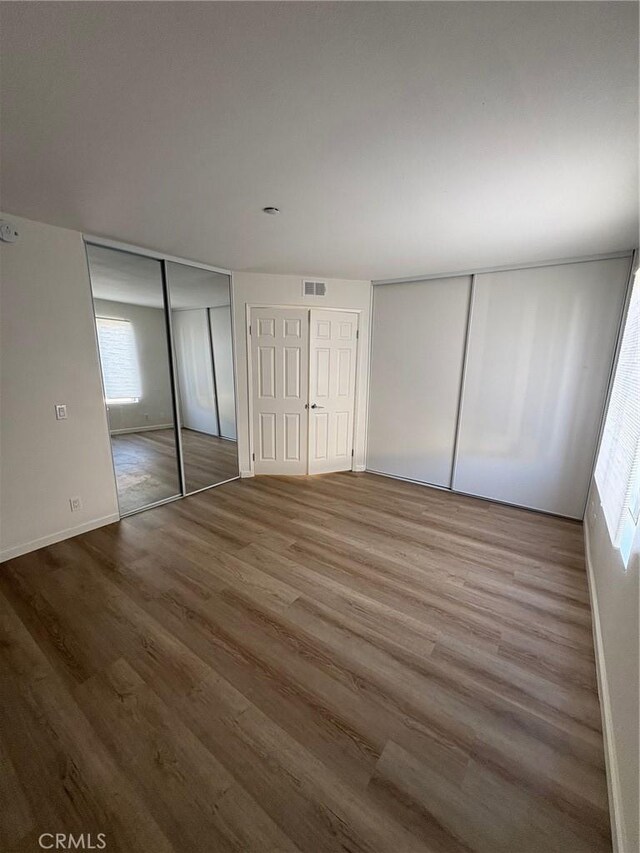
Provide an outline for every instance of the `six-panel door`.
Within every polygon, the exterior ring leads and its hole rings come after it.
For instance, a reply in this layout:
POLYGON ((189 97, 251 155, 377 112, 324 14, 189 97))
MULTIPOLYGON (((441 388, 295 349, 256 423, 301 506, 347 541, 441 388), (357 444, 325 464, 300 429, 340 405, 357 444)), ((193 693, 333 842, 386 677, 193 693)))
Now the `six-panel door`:
POLYGON ((252 447, 255 474, 309 474, 352 469, 358 322, 358 313, 315 309, 275 308, 252 308, 250 314, 252 447))
POLYGON ((309 463, 308 470, 310 474, 351 469, 352 459, 358 318, 357 313, 311 309, 310 325, 309 444, 309 463))
POLYGON ((308 309, 252 308, 250 321, 251 331, 252 407, 254 468, 255 474, 307 474, 308 419, 306 406, 308 398, 308 358, 309 348, 308 325, 308 309))

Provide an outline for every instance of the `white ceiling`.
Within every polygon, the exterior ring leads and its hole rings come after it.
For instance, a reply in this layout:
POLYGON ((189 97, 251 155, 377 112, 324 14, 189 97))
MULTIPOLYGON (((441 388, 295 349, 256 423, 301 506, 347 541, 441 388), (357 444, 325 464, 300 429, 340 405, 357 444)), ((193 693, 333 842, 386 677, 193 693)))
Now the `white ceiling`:
POLYGON ((233 269, 377 279, 595 253, 630 248, 638 241, 638 5, 632 2, 294 3, 7 3, 2 3, 2 207, 6 211, 233 269), (279 217, 261 213, 268 204, 281 208, 279 217))
MULTIPOLYGON (((159 261, 135 254, 119 251, 96 245, 88 245, 87 250, 93 298, 149 307, 162 308, 164 304, 161 266, 159 261)), ((214 307, 230 304, 229 280, 225 275, 169 261, 167 265, 167 279, 171 308, 175 310, 214 307)))

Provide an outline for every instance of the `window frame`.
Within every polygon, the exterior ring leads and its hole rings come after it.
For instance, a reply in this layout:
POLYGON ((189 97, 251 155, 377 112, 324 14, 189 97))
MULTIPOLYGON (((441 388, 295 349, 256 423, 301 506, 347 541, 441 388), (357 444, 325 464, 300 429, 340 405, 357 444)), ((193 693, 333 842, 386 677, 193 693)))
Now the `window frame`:
MULTIPOLYGON (((612 547, 619 551, 626 571, 629 563, 633 546, 640 523, 640 421, 637 416, 626 417, 627 405, 633 406, 634 381, 621 400, 614 397, 618 390, 624 391, 624 374, 619 374, 620 368, 634 376, 635 355, 640 361, 639 344, 633 339, 639 334, 640 324, 640 267, 636 248, 632 258, 626 304, 621 322, 615 363, 611 373, 610 388, 603 417, 600 440, 594 466, 594 478, 609 537, 612 547), (627 453, 628 470, 623 488, 615 473, 614 451, 623 436, 630 440, 627 447, 636 448, 627 453), (616 431, 607 429, 610 415, 614 418, 617 411, 618 419, 615 423, 616 431), (627 333, 631 334, 629 359, 625 351, 627 333), (600 465, 603 451, 608 454, 608 460, 600 465), (621 506, 619 514, 615 503, 616 497, 621 506), (630 424, 634 429, 630 432, 624 428, 630 424), (613 501, 613 506, 607 506, 608 499, 613 501), (618 494, 613 493, 617 484, 618 494), (620 361, 625 355, 625 362, 620 361)), ((640 392, 640 381, 637 386, 640 392)))

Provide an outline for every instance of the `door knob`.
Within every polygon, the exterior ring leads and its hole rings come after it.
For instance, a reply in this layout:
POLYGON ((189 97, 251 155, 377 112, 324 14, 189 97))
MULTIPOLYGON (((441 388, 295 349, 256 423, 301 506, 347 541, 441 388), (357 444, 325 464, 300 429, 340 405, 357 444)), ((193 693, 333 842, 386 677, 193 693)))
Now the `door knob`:
POLYGON ((315 403, 311 405, 311 409, 323 409, 324 407, 318 405, 318 404, 315 403))

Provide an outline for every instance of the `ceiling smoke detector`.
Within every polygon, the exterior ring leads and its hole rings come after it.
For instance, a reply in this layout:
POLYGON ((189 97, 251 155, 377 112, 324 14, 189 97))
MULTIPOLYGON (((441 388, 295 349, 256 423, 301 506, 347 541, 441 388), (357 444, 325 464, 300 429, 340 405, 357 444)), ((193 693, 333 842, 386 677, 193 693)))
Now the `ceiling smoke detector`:
POLYGON ((12 243, 16 242, 19 236, 18 232, 10 222, 0 220, 0 240, 4 242, 12 243))
POLYGON ((274 215, 279 214, 280 210, 276 207, 264 207, 263 210, 266 214, 274 215))

